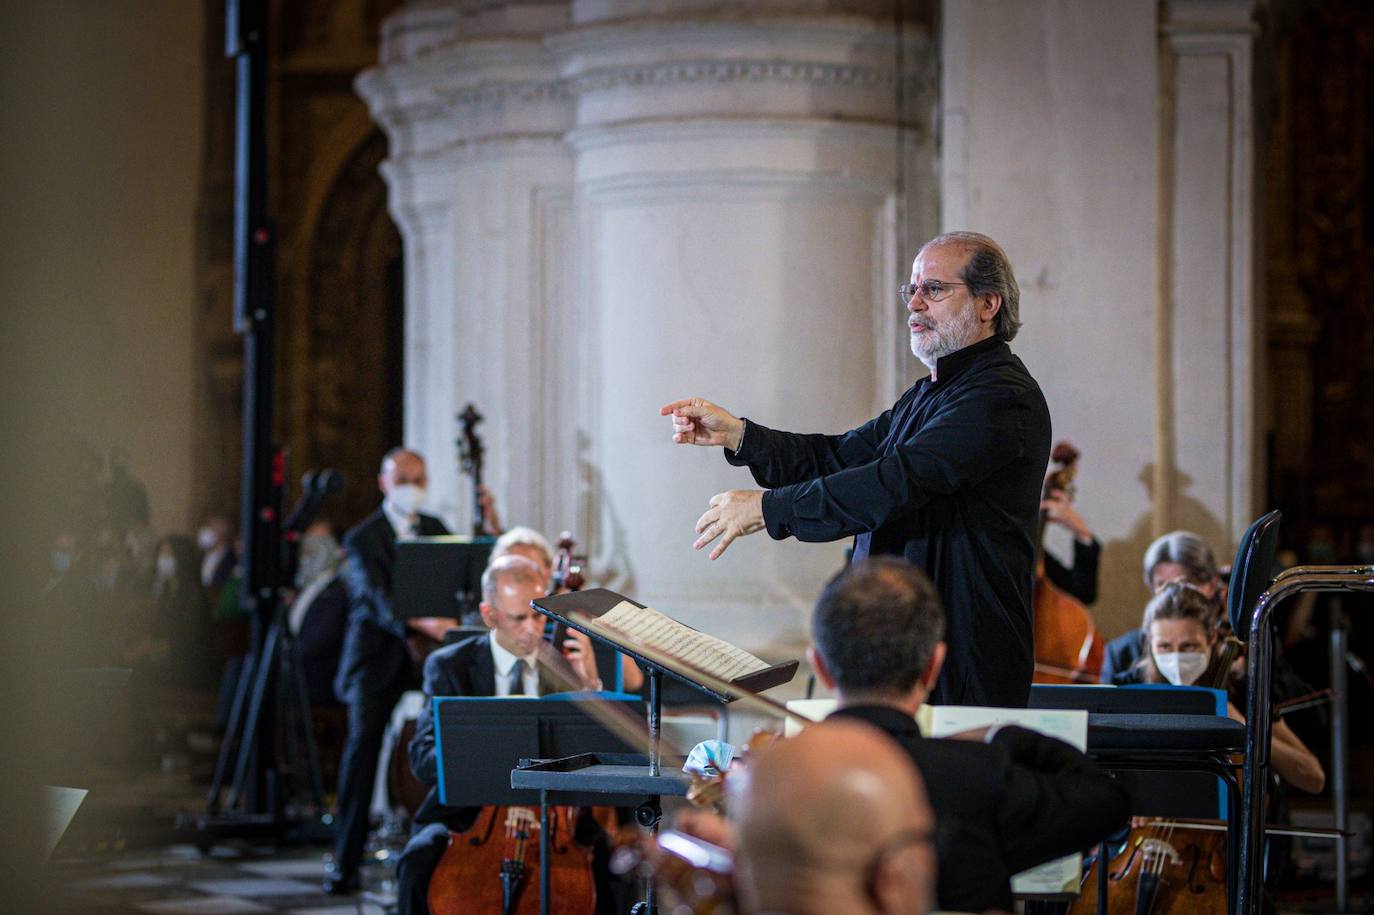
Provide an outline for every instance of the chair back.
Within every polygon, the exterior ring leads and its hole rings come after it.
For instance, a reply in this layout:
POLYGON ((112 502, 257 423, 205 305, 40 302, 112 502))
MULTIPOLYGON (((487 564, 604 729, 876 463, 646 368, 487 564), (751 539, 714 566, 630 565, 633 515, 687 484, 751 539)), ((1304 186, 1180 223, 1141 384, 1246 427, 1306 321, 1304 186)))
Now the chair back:
POLYGON ((1233 563, 1229 589, 1228 614, 1234 634, 1243 641, 1249 636, 1249 615, 1259 597, 1274 579, 1281 513, 1274 509, 1253 522, 1241 537, 1233 563))

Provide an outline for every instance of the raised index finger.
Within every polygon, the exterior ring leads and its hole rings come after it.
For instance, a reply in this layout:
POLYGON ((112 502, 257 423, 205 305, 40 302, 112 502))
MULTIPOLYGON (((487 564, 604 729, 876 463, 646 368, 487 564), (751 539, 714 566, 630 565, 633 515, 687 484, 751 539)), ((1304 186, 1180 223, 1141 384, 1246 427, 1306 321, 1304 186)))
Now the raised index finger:
POLYGON ((701 416, 703 411, 701 407, 699 398, 689 398, 672 402, 660 408, 660 415, 667 416, 679 410, 683 410, 687 411, 688 415, 701 416))

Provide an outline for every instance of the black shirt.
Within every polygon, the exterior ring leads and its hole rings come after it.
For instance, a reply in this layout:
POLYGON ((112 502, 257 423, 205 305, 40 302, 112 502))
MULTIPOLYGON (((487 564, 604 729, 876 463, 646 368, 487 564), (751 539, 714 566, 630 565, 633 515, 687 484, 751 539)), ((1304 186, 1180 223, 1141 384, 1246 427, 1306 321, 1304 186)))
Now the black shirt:
POLYGON ((763 488, 763 514, 768 533, 777 540, 791 535, 802 541, 829 541, 855 535, 854 560, 881 554, 901 555, 930 574, 947 610, 949 654, 930 702, 1025 707, 1033 669, 1032 590, 1039 505, 1051 436, 1049 411, 1038 385, 1003 340, 995 336, 937 360, 938 381, 920 380, 881 416, 843 435, 805 435, 776 431, 748 420, 739 452, 725 451, 730 464, 747 466, 763 488))
POLYGON ((1071 745, 1020 727, 1003 726, 989 743, 923 737, 911 715, 897 708, 880 705, 858 705, 839 708, 831 717, 857 718, 883 730, 907 751, 920 773, 936 821, 935 840, 938 863, 937 894, 940 907, 951 911, 980 912, 990 909, 1012 911, 1011 877, 1023 870, 1088 847, 1127 822, 1129 802, 1126 789, 1071 745))

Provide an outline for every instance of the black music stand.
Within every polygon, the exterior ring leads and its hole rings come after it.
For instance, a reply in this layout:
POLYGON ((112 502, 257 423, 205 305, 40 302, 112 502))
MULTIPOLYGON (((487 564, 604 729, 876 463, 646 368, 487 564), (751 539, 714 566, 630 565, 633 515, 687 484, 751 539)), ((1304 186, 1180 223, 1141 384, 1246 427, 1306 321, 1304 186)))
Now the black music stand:
POLYGON ((406 619, 420 617, 453 617, 466 624, 480 623, 481 579, 494 544, 493 538, 450 535, 409 537, 398 540, 393 589, 393 606, 398 617, 406 619))
MULTIPOLYGON (((581 706, 587 702, 622 704, 621 714, 640 715, 643 702, 638 696, 592 692, 554 694, 540 698, 432 697, 439 801, 447 807, 506 805, 540 806, 540 912, 547 912, 546 890, 549 882, 548 791, 513 786, 512 770, 535 759, 584 754, 622 754, 642 760, 641 747, 628 746, 624 739, 606 729, 581 706), (470 752, 474 746, 483 748, 480 754, 470 752)), ((600 792, 573 793, 559 802, 575 805, 643 806, 647 794, 628 790, 622 794, 607 795, 600 792)))
MULTIPOLYGON (((656 660, 645 656, 634 643, 620 641, 585 624, 585 618, 599 618, 624 601, 641 608, 645 606, 608 589, 592 589, 538 599, 531 603, 536 610, 633 658, 645 670, 649 685, 647 716, 649 746, 647 759, 611 759, 590 754, 577 758, 561 759, 521 768, 511 773, 511 783, 547 791, 609 793, 634 785, 650 789, 654 795, 652 807, 637 816, 641 825, 655 832, 661 815, 660 796, 686 794, 686 780, 679 774, 671 781, 662 772, 661 737, 662 683, 665 674, 725 705, 738 697, 731 692, 724 692, 698 680, 690 666, 677 664, 656 651, 656 660)), ((798 668, 798 661, 792 659, 729 682, 743 692, 756 693, 790 681, 798 668)), ((643 915, 656 915, 654 882, 648 881, 644 900, 632 910, 643 915)))

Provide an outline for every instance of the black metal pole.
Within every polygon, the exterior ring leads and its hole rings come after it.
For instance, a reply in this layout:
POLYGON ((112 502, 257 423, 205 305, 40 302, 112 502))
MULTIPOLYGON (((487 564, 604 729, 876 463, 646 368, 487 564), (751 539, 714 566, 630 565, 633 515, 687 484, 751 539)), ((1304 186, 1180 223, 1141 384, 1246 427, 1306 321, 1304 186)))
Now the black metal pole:
MULTIPOLYGON (((244 337, 243 477, 241 495, 241 528, 243 539, 241 605, 251 618, 253 652, 259 669, 274 664, 267 635, 276 614, 280 580, 279 492, 284 484, 282 461, 272 442, 274 361, 274 236, 267 214, 266 78, 267 74, 267 0, 228 0, 227 54, 236 60, 236 121, 234 231, 234 297, 235 327, 244 337)), ((252 748, 246 778, 245 812, 276 815, 281 793, 275 790, 275 701, 270 695, 260 700, 254 731, 243 738, 252 748)))

